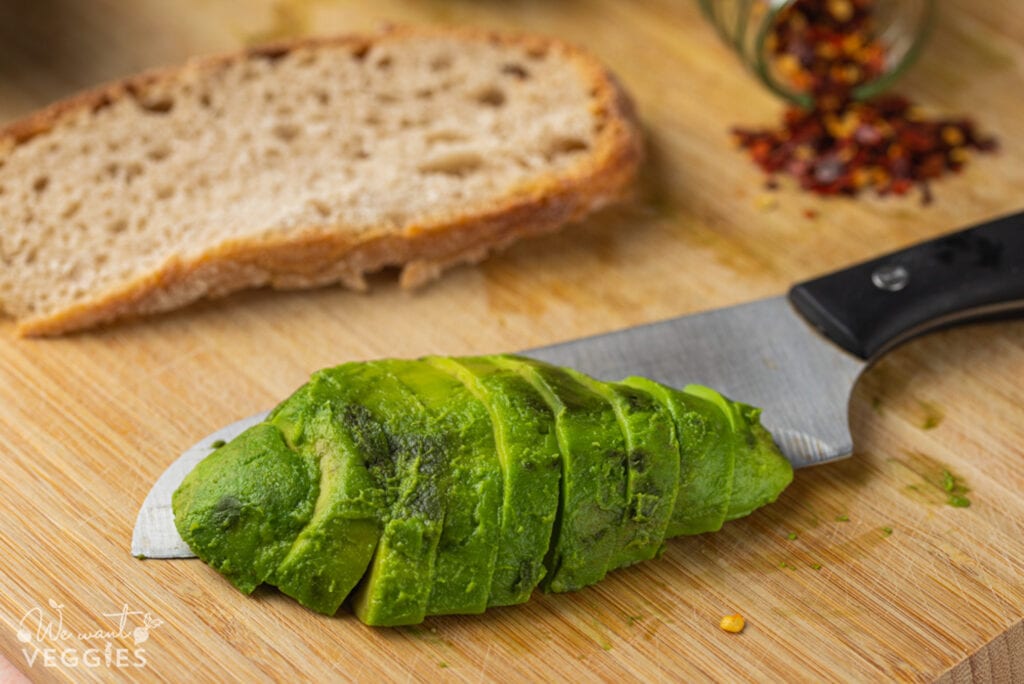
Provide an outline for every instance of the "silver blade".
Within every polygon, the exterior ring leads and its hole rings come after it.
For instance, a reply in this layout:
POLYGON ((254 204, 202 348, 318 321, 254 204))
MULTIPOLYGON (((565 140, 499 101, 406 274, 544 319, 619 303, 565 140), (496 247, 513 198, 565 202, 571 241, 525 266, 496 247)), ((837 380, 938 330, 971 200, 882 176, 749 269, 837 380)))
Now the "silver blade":
MULTIPOLYGON (((792 464, 798 468, 849 456, 853 447, 847 419, 849 394, 865 364, 822 337, 795 313, 784 297, 777 297, 526 351, 527 356, 574 368, 603 380, 618 380, 631 375, 644 376, 678 388, 694 382, 715 388, 729 397, 764 409, 762 420, 792 464)), ((175 529, 170 497, 190 470, 211 452, 216 441, 228 441, 266 417, 266 412, 239 421, 206 437, 183 454, 157 481, 140 510, 132 541, 132 554, 149 558, 179 558, 194 557, 175 529)))
POLYGON ((691 383, 707 385, 738 401, 763 408, 762 421, 794 467, 798 468, 846 457, 854 450, 848 424, 848 401, 854 383, 866 364, 823 337, 799 316, 784 297, 780 296, 550 346, 528 352, 528 356, 571 367, 604 380, 617 380, 630 375, 641 375, 678 388, 691 383))

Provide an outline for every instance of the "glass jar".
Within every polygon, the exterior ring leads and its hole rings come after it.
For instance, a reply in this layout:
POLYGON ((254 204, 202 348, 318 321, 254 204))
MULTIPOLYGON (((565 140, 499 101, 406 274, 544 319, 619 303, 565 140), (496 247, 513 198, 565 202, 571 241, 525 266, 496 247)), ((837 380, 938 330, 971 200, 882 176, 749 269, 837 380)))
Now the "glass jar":
MULTIPOLYGON (((773 34, 777 24, 786 14, 787 8, 802 0, 698 0, 704 14, 714 26, 724 41, 729 44, 765 86, 788 101, 803 107, 810 107, 816 102, 812 92, 798 87, 780 71, 778 55, 772 49, 773 34)), ((872 40, 884 47, 884 61, 876 75, 851 89, 850 96, 856 100, 868 99, 884 91, 916 58, 931 28, 936 11, 935 0, 871 0, 873 30, 872 40)), ((852 0, 836 0, 849 9, 852 0)), ((834 6, 830 1, 820 0, 821 7, 834 6)))

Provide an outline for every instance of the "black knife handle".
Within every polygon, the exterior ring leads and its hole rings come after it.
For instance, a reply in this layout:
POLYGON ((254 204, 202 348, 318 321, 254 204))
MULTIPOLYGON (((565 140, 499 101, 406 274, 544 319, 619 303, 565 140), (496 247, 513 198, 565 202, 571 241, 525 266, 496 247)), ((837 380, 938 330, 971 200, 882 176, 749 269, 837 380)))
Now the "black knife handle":
POLYGON ((942 326, 994 315, 1020 314, 1024 309, 1024 211, 910 247, 794 286, 788 298, 805 319, 846 350, 866 360, 917 334, 942 326))

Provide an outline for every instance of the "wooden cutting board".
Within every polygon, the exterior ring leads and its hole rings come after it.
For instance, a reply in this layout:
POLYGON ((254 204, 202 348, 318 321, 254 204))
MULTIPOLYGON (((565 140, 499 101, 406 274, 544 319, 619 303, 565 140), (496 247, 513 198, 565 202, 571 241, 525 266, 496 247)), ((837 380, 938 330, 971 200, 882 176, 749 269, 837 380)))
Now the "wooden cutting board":
POLYGON ((651 148, 637 202, 554 236, 519 245, 477 268, 461 268, 421 292, 402 293, 385 274, 369 296, 330 289, 307 293, 247 293, 147 320, 57 340, 14 340, 10 321, 0 322, 0 654, 34 679, 473 681, 506 680, 690 681, 707 680, 851 681, 1024 678, 1024 322, 986 324, 932 335, 895 350, 864 375, 851 400, 855 458, 799 473, 779 502, 714 534, 671 541, 662 559, 612 574, 604 583, 572 595, 539 595, 525 606, 494 610, 482 616, 433 619, 416 628, 370 630, 344 611, 334 618, 319 617, 270 590, 245 599, 199 561, 138 561, 128 551, 135 514, 151 484, 182 450, 217 427, 277 403, 317 368, 359 358, 514 350, 779 293, 791 282, 1024 206, 1024 6, 1013 1, 946 0, 931 45, 900 88, 940 112, 976 114, 983 128, 1000 136, 1002 152, 973 161, 964 174, 935 184, 936 203, 924 207, 914 198, 821 201, 785 186, 767 201, 761 176, 730 144, 728 125, 771 123, 780 110, 701 20, 694 3, 682 0, 469 2, 465 0, 251 2, 243 12, 226 0, 79 3, 49 0, 5 3, 0 11, 0 119, 9 120, 74 89, 138 69, 266 38, 373 27, 384 20, 454 22, 545 31, 579 42, 608 60, 636 96, 651 148), (945 472, 969 489, 970 508, 946 505, 945 472), (721 615, 744 614, 748 628, 739 636, 718 629, 721 615))

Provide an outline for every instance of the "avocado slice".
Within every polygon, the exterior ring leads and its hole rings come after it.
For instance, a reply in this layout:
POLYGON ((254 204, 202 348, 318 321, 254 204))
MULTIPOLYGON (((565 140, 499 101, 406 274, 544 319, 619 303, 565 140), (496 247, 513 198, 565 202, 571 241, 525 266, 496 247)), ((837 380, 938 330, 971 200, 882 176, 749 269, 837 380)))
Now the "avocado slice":
POLYGON ((482 613, 486 608, 498 550, 503 482, 501 468, 495 445, 491 419, 486 407, 455 377, 423 360, 383 362, 387 369, 417 397, 430 416, 432 430, 441 437, 447 465, 445 496, 446 510, 436 556, 434 576, 426 610, 429 615, 482 613))
POLYGON ((627 497, 626 516, 621 525, 619 541, 609 565, 609 571, 655 557, 663 547, 665 535, 677 495, 680 466, 680 454, 672 415, 669 410, 643 389, 620 383, 600 381, 570 370, 574 377, 610 402, 614 409, 617 422, 625 438, 628 452, 627 497))
POLYGON ((319 463, 320 487, 312 517, 268 581, 309 608, 332 616, 364 574, 371 560, 381 533, 384 490, 374 480, 346 425, 347 397, 334 391, 321 374, 314 374, 310 381, 271 414, 266 421, 279 428, 291 447, 307 454, 319 463))
POLYGON ((499 365, 492 357, 429 357, 428 362, 458 379, 488 410, 504 483, 500 513, 501 527, 497 544, 497 555, 487 603, 491 606, 513 605, 527 601, 545 573, 543 561, 550 544, 559 500, 559 485, 561 477, 561 460, 552 411, 538 391, 516 371, 499 365))
POLYGON ((556 434, 562 457, 561 497, 553 541, 545 562, 547 574, 542 583, 543 588, 556 592, 571 591, 600 581, 605 575, 617 546, 622 523, 626 515, 627 467, 627 447, 611 404, 563 369, 546 363, 519 357, 494 357, 497 363, 520 373, 542 396, 555 416, 556 434))
POLYGON ((646 391, 668 408, 676 426, 680 457, 680 472, 678 480, 678 491, 670 521, 665 534, 666 538, 686 534, 696 534, 720 529, 726 518, 731 498, 737 449, 739 441, 733 428, 736 418, 727 400, 713 390, 693 385, 688 387, 689 392, 681 391, 642 377, 629 377, 622 383, 646 391))
POLYGON ((177 531, 196 555, 227 578, 237 588, 247 594, 271 577, 312 515, 319 490, 319 475, 316 461, 306 454, 290 449, 277 426, 261 423, 250 428, 200 462, 185 478, 171 498, 177 531))
POLYGON ((731 520, 745 516, 761 506, 774 501, 793 479, 793 467, 779 450, 771 435, 760 423, 761 409, 738 402, 731 401, 737 415, 738 431, 741 441, 736 457, 732 494, 725 520, 731 520))
POLYGON ((362 622, 376 626, 396 626, 421 622, 427 613, 427 605, 434 577, 436 553, 445 514, 447 472, 446 435, 440 433, 420 400, 392 374, 386 361, 348 364, 321 372, 321 377, 332 386, 330 390, 345 406, 343 419, 357 449, 362 453, 371 476, 384 493, 384 511, 381 535, 370 567, 351 596, 353 610, 362 622))

